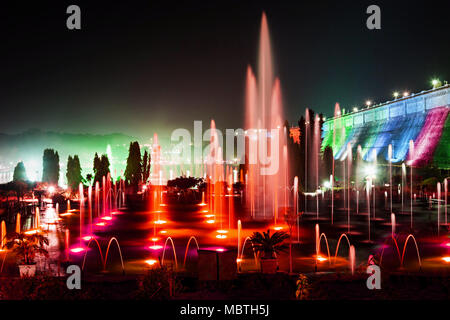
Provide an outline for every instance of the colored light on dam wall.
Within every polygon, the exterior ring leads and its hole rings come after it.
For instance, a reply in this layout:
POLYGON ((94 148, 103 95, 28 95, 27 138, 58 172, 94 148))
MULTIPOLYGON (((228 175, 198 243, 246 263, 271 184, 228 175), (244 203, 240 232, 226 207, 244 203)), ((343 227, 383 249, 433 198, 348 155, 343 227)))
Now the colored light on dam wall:
POLYGON ((346 157, 347 144, 350 143, 354 153, 360 144, 362 158, 367 161, 372 161, 375 153, 380 158, 388 159, 388 146, 392 143, 393 151, 392 162, 399 162, 408 160, 415 166, 435 165, 440 168, 450 168, 450 87, 447 85, 440 88, 420 93, 403 99, 399 99, 367 109, 328 119, 323 125, 322 132, 322 151, 328 146, 333 149, 334 158, 342 160, 346 157), (414 155, 409 155, 409 140, 414 140, 414 155))

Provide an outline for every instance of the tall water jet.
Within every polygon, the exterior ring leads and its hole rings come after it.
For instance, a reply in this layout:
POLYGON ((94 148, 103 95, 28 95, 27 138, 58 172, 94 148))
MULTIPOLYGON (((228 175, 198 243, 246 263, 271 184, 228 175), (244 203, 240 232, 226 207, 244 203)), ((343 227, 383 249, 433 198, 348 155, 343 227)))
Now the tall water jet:
POLYGON ((312 154, 313 158, 313 163, 315 183, 316 199, 316 218, 319 219, 319 194, 318 196, 317 192, 319 189, 319 157, 321 138, 320 117, 316 113, 314 121, 313 142, 313 150, 312 154))
POLYGON ((391 226, 392 230, 391 234, 393 238, 395 236, 396 228, 396 218, 394 213, 391 213, 391 226))
POLYGON ((392 213, 392 176, 392 152, 393 152, 392 148, 392 144, 389 144, 388 147, 388 153, 389 171, 389 177, 390 181, 389 185, 390 189, 390 212, 392 213))
MULTIPOLYGON (((336 103, 335 106, 334 110, 333 129, 333 142, 332 147, 333 145, 332 155, 333 153, 332 160, 332 172, 333 182, 336 177, 335 172, 335 156, 338 151, 336 147, 336 132, 338 121, 340 122, 341 121, 340 116, 341 116, 341 112, 339 103, 336 103)), ((332 203, 334 203, 334 195, 333 186, 332 189, 332 203)), ((333 223, 334 205, 332 205, 332 225, 333 223)))
POLYGON ((294 178, 294 186, 293 190, 294 194, 294 214, 296 215, 297 231, 297 242, 300 242, 299 237, 300 228, 299 224, 298 207, 297 208, 298 202, 298 178, 296 175, 294 178))
POLYGON ((106 191, 107 193, 106 186, 106 178, 104 175, 102 178, 102 216, 106 215, 106 191))
POLYGON ((350 179, 351 175, 352 157, 352 150, 351 145, 349 142, 347 145, 347 177, 348 177, 347 181, 348 185, 347 184, 348 195, 347 199, 348 203, 347 207, 348 212, 347 213, 348 217, 347 222, 348 228, 348 232, 350 232, 350 198, 351 186, 350 179))
POLYGON ((440 210, 441 192, 441 183, 439 182, 437 182, 437 233, 439 237, 440 229, 440 210))
POLYGON ((66 261, 69 261, 70 259, 70 255, 69 257, 70 251, 69 253, 70 239, 70 231, 67 227, 65 230, 65 249, 66 257, 66 261))
POLYGON ((246 117, 245 121, 248 153, 247 195, 248 199, 247 204, 253 217, 274 218, 275 212, 267 215, 267 209, 283 204, 284 200, 283 193, 278 191, 286 179, 287 165, 283 159, 283 150, 286 143, 286 137, 283 133, 283 122, 281 94, 281 88, 279 80, 273 76, 273 72, 269 33, 266 15, 263 13, 261 22, 258 63, 258 78, 255 77, 251 67, 247 67, 246 96, 246 117), (270 167, 278 165, 277 170, 270 167), (266 146, 269 142, 270 147, 266 146), (270 157, 267 156, 270 151, 270 157))
POLYGON ((162 179, 161 158, 161 147, 159 144, 158 137, 157 133, 154 133, 153 138, 153 142, 151 150, 152 173, 151 174, 150 180, 153 185, 157 186, 161 186, 162 184, 162 179))
POLYGON ((91 236, 93 234, 92 219, 92 185, 89 185, 88 190, 88 202, 89 220, 89 224, 90 232, 91 236))
POLYGON ((444 208, 445 212, 445 225, 447 225, 447 202, 448 186, 448 178, 445 178, 444 181, 444 194, 445 192, 444 200, 445 210, 444 208))
POLYGON ((372 184, 371 179, 369 176, 366 181, 366 199, 368 215, 368 240, 370 243, 371 239, 370 220, 371 219, 370 214, 370 191, 372 184))
MULTIPOLYGON (((374 175, 371 180, 372 186, 373 184, 372 190, 373 188, 373 217, 375 220, 376 216, 376 192, 375 179, 375 175, 374 175)), ((372 151, 373 157, 373 169, 375 173, 377 170, 377 156, 376 149, 373 149, 373 153, 372 151)))
POLYGON ((242 227, 241 220, 238 220, 237 224, 238 228, 237 233, 237 253, 238 257, 236 258, 240 258, 239 257, 241 242, 241 229, 242 227))
POLYGON ((83 230, 84 218, 84 188, 82 183, 80 181, 79 188, 79 216, 80 222, 79 226, 80 242, 80 247, 82 247, 83 230))
POLYGON ((350 261, 351 274, 354 275, 356 262, 356 258, 355 247, 352 245, 351 244, 349 251, 349 263, 350 261))
POLYGON ((410 224, 411 230, 413 227, 413 165, 412 165, 414 157, 414 144, 413 140, 410 140, 409 143, 409 152, 410 172, 410 219, 410 224))
POLYGON ((0 230, 0 251, 3 250, 4 247, 6 243, 6 225, 4 220, 2 220, 0 230))
MULTIPOLYGON (((304 143, 305 147, 304 156, 304 165, 305 169, 304 184, 304 194, 305 199, 304 210, 305 214, 307 211, 307 205, 308 177, 308 159, 309 155, 308 148, 308 140, 310 128, 310 113, 308 108, 306 108, 305 111, 305 124, 304 143)), ((333 159, 334 161, 334 156, 333 159)))
POLYGON ((40 227, 40 212, 39 207, 36 207, 35 210, 35 229, 39 229, 40 227))
POLYGON ((360 189, 364 189, 364 184, 362 184, 362 188, 360 188, 361 175, 360 170, 357 169, 362 167, 362 149, 361 145, 358 145, 357 148, 356 160, 356 164, 355 168, 357 168, 355 171, 355 175, 356 177, 355 182, 355 186, 357 198, 357 214, 359 214, 359 201, 360 189))
POLYGON ((331 224, 335 223, 334 222, 334 178, 333 174, 330 175, 330 179, 331 197, 331 224))
POLYGON ((17 213, 16 218, 16 224, 15 231, 16 233, 20 233, 21 231, 21 217, 20 213, 17 213))
POLYGON ((100 188, 99 181, 96 181, 95 184, 95 210, 94 210, 96 217, 99 217, 100 215, 100 188))
POLYGON ((401 201, 402 213, 404 210, 404 197, 406 181, 406 167, 405 163, 402 163, 402 175, 401 192, 401 201))

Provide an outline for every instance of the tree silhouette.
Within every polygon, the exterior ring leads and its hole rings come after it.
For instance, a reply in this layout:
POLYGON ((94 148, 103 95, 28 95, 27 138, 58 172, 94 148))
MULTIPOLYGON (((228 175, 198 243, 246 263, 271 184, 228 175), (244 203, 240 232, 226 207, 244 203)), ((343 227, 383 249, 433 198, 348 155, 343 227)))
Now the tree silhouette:
POLYGON ((43 155, 43 169, 42 182, 45 182, 57 185, 59 180, 59 172, 60 168, 59 163, 59 157, 58 152, 53 150, 54 149, 45 149, 43 155))
POLYGON ((26 170, 23 162, 19 162, 16 166, 14 170, 13 177, 13 181, 25 181, 29 179, 27 179, 26 170))
POLYGON ((96 152, 94 159, 94 169, 93 167, 94 175, 94 183, 98 181, 100 184, 102 181, 102 177, 104 176, 106 177, 110 171, 110 167, 109 169, 110 163, 108 157, 104 154, 99 158, 97 153, 96 152))
POLYGON ((134 142, 130 142, 129 153, 127 160, 127 164, 126 169, 124 174, 125 178, 135 189, 142 180, 141 156, 139 143, 136 141, 134 142))
POLYGON ((79 185, 83 180, 81 173, 81 167, 78 155, 74 155, 73 159, 70 155, 69 155, 67 163, 67 169, 66 176, 69 188, 73 191, 76 191, 79 185))
POLYGON ((150 174, 151 162, 151 158, 147 150, 145 150, 142 162, 142 181, 145 185, 146 184, 149 178, 150 174))

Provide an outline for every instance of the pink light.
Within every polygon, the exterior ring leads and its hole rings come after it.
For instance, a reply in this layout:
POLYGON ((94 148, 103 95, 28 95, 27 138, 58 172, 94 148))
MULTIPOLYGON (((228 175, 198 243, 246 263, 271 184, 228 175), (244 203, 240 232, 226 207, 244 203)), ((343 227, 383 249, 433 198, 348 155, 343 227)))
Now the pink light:
POLYGON ((108 216, 105 216, 100 219, 108 221, 112 220, 112 217, 108 216))
POLYGON ((100 222, 95 224, 97 225, 95 226, 106 226, 106 223, 104 222, 100 222))
POLYGON ((85 250, 84 248, 78 247, 76 248, 72 248, 70 251, 74 253, 79 253, 85 250))
POLYGON ((223 248, 217 248, 216 251, 219 252, 223 252, 226 250, 223 248))
POLYGON ((94 238, 93 236, 84 236, 82 239, 86 241, 88 241, 94 238))
POLYGON ((163 248, 161 245, 153 245, 148 247, 150 248, 148 249, 155 250, 159 250, 163 248))

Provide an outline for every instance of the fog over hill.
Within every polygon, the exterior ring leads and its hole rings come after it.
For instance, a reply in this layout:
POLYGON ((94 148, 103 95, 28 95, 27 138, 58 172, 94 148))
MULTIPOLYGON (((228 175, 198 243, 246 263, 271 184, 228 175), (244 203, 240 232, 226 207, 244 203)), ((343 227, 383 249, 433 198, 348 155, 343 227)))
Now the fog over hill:
POLYGON ((55 149, 59 153, 61 170, 60 174, 61 178, 65 179, 65 169, 68 156, 78 154, 83 170, 82 174, 85 175, 92 171, 92 164, 95 153, 102 154, 108 154, 111 164, 111 171, 120 174, 120 170, 124 170, 128 151, 129 143, 137 140, 142 145, 141 139, 119 133, 105 134, 107 135, 88 134, 66 133, 47 131, 42 131, 38 129, 31 129, 19 134, 6 134, 0 133, 0 167, 5 176, 0 179, 7 180, 6 173, 12 173, 13 169, 17 162, 24 161, 28 176, 31 180, 40 180, 42 172, 42 160, 43 150, 47 148, 55 149))

